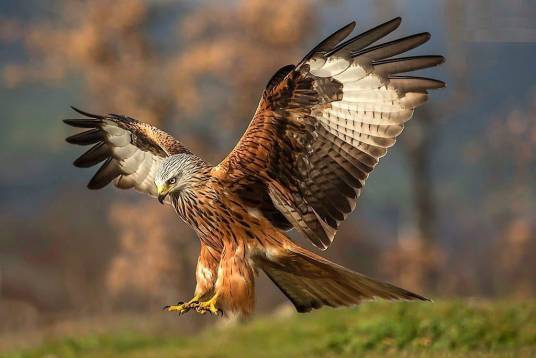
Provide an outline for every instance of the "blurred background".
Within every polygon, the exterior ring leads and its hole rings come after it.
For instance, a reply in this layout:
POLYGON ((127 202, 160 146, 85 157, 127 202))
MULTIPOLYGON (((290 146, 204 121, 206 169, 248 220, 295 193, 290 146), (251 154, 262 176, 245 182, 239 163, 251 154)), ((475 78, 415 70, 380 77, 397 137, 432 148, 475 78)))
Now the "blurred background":
MULTIPOLYGON (((159 312, 161 306, 190 298, 195 284, 194 270, 199 248, 195 234, 177 219, 173 211, 138 193, 108 187, 95 193, 85 188, 95 169, 79 170, 70 164, 83 150, 64 143, 64 138, 74 132, 60 121, 73 115, 70 104, 95 113, 122 113, 153 124, 173 134, 196 153, 215 165, 230 151, 250 121, 266 82, 279 67, 296 62, 325 36, 355 19, 361 32, 399 15, 403 25, 389 39, 429 30, 433 39, 410 54, 443 54, 448 61, 442 66, 420 73, 446 81, 449 88, 433 93, 429 102, 414 115, 398 143, 372 175, 360 199, 357 211, 343 224, 335 242, 325 254, 340 264, 433 297, 533 297, 536 293, 536 155, 536 22, 536 4, 529 0, 504 1, 350 0, 299 0, 282 3, 271 0, 194 1, 144 0, 123 1, 7 0, 0 2, 0 167, 0 336, 11 338, 19 332, 39 336, 90 319, 135 316, 181 332, 211 322, 191 314, 179 318, 159 312)), ((259 312, 271 312, 286 300, 271 283, 261 276, 257 295, 259 312)))

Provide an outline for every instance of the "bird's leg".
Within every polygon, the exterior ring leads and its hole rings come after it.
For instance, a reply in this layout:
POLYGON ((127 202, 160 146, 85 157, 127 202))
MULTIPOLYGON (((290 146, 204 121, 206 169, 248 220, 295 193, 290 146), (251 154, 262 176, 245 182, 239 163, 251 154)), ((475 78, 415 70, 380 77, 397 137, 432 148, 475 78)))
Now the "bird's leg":
POLYGON ((166 310, 170 312, 176 312, 180 315, 186 313, 192 309, 196 308, 199 303, 199 299, 203 296, 201 295, 196 294, 191 300, 185 303, 181 302, 178 302, 177 305, 169 305, 164 307, 164 310, 166 310))
POLYGON ((236 313, 246 316, 252 312, 254 303, 254 273, 245 254, 246 250, 243 243, 238 245, 230 244, 225 244, 217 270, 217 277, 214 285, 213 294, 210 299, 201 301, 195 309, 198 313, 203 314, 209 313, 215 315, 223 315, 223 309, 227 314, 236 313))
POLYGON ((217 274, 217 270, 220 258, 220 253, 216 250, 209 247, 202 243, 201 244, 201 250, 196 269, 196 280, 197 282, 194 297, 189 301, 185 303, 181 302, 177 303, 177 305, 165 306, 164 309, 170 312, 176 312, 180 315, 198 307, 199 301, 213 292, 214 284, 217 274))
POLYGON ((214 315, 223 315, 223 311, 220 309, 216 307, 218 296, 218 294, 214 294, 212 298, 207 301, 201 302, 198 303, 195 308, 198 313, 203 314, 210 313, 214 315))

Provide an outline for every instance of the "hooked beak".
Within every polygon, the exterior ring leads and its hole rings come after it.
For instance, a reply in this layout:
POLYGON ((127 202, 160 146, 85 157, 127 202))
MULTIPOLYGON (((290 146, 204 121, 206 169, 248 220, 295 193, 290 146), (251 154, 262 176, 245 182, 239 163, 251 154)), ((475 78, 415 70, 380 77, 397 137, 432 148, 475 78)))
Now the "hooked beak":
POLYGON ((158 187, 158 201, 162 204, 164 204, 164 201, 167 196, 169 193, 169 191, 164 187, 158 187))
POLYGON ((159 194, 158 197, 158 201, 162 204, 164 204, 164 201, 166 197, 169 194, 167 193, 162 193, 164 194, 159 194))

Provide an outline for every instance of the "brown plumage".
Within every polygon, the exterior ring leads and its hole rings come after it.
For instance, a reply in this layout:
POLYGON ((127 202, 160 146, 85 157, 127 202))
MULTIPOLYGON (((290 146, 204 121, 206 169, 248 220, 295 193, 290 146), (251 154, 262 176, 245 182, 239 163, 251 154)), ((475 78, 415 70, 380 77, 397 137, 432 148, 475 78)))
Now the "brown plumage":
POLYGON ((427 56, 392 58, 426 42, 431 35, 424 33, 370 47, 375 42, 397 28, 401 21, 397 18, 343 42, 356 25, 351 23, 333 34, 308 53, 298 64, 283 67, 269 81, 253 119, 242 138, 226 159, 214 167, 197 157, 167 133, 128 117, 116 115, 101 116, 78 111, 87 118, 65 120, 66 124, 90 130, 68 137, 67 142, 94 146, 74 162, 75 166, 86 167, 105 161, 87 186, 96 190, 112 182, 120 188, 135 188, 173 206, 181 218, 195 230, 201 241, 201 250, 196 273, 197 285, 194 298, 187 303, 168 306, 168 310, 183 313, 193 309, 201 313, 235 312, 245 316, 252 313, 254 305, 254 279, 257 269, 262 269, 302 313, 323 306, 348 306, 373 298, 427 300, 421 296, 389 284, 377 281, 342 267, 296 245, 282 231, 295 228, 320 249, 326 249, 332 242, 340 223, 355 209, 356 202, 368 176, 380 159, 394 143, 415 108, 427 100, 427 90, 443 87, 444 83, 433 79, 397 75, 443 63, 442 56, 427 56))

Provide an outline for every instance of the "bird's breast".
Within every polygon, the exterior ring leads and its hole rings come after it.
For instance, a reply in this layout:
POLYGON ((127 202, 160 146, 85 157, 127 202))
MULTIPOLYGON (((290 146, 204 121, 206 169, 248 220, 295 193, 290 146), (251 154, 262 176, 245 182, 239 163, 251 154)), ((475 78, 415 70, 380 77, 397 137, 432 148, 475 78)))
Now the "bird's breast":
POLYGON ((240 245, 241 242, 245 242, 253 240, 259 236, 259 230, 262 230, 262 219, 251 215, 248 208, 236 198, 227 196, 224 191, 208 190, 198 190, 196 191, 184 192, 174 200, 174 205, 177 212, 181 219, 194 229, 202 241, 215 248, 221 248, 227 244, 232 245, 240 245))

